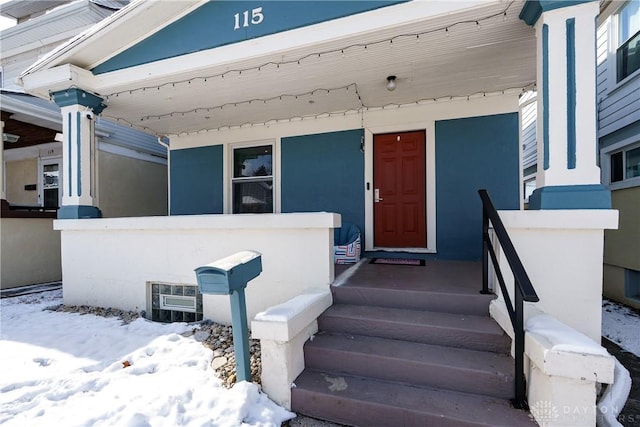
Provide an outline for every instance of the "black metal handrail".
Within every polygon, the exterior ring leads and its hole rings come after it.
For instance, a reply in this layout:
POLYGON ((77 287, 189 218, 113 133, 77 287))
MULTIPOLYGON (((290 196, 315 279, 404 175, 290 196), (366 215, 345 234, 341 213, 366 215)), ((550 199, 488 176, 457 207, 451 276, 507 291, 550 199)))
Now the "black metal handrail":
POLYGON ((528 409, 526 397, 526 388, 524 370, 524 323, 523 302, 538 302, 539 298, 512 243, 510 238, 486 190, 482 189, 478 191, 483 207, 482 231, 483 248, 482 255, 483 281, 481 293, 486 294, 491 293, 488 286, 489 280, 489 271, 488 258, 491 257, 495 273, 500 286, 514 331, 515 387, 515 397, 512 401, 513 406, 520 409, 528 409), (515 308, 512 303, 506 288, 503 275, 489 235, 489 223, 493 226, 494 232, 512 272, 514 277, 515 308))

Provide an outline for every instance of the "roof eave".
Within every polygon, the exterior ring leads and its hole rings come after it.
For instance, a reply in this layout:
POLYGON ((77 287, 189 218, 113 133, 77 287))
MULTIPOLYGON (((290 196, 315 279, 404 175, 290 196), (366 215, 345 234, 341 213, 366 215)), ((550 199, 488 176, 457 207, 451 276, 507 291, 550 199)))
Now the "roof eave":
MULTIPOLYGON (((65 63, 77 63, 74 59, 84 51, 103 46, 107 49, 111 49, 110 43, 96 43, 112 32, 116 32, 127 35, 133 33, 124 28, 128 23, 138 29, 138 34, 143 30, 145 38, 148 33, 158 29, 157 23, 143 20, 136 19, 142 13, 153 7, 155 17, 164 12, 168 22, 176 18, 176 9, 160 5, 161 2, 149 2, 138 0, 131 3, 72 39, 55 49, 32 65, 21 74, 20 79, 37 72, 58 66, 65 63)), ((192 9, 196 5, 207 0, 186 0, 171 3, 181 10, 187 11, 192 9)), ((127 46, 133 44, 138 41, 131 36, 127 46)))
POLYGON ((56 67, 25 73, 18 78, 18 83, 24 88, 25 92, 44 99, 50 99, 50 91, 63 90, 73 86, 85 88, 90 88, 94 86, 95 82, 95 76, 89 71, 70 64, 65 64, 56 67))

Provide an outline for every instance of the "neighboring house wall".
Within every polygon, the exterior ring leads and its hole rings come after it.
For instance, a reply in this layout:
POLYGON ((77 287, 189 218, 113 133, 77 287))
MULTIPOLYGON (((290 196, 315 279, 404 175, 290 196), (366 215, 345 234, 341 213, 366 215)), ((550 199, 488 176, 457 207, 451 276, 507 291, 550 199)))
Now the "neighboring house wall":
POLYGON ((605 243, 605 263, 610 264, 616 264, 623 267, 640 271, 640 226, 638 225, 640 218, 640 186, 617 190, 612 193, 612 202, 616 208, 620 210, 620 229, 608 232, 605 243))
MULTIPOLYGON (((85 0, 72 2, 39 2, 43 9, 53 9, 48 11, 43 10, 34 16, 18 16, 18 25, 1 31, 2 47, 2 54, 0 60, 4 76, 3 89, 22 90, 14 81, 18 76, 38 59, 47 54, 57 46, 75 36, 113 13, 113 7, 124 5, 113 1, 109 7, 103 7, 95 1, 85 0), (61 7, 57 7, 62 3, 71 3, 61 7)), ((6 16, 12 12, 3 10, 2 14, 6 16)))
POLYGON ((53 231, 52 218, 0 218, 0 228, 2 237, 0 241, 0 288, 2 289, 33 284, 61 281, 61 266, 60 231, 53 231))
POLYGON ((36 158, 13 161, 8 161, 5 163, 6 171, 6 196, 9 203, 15 205, 27 205, 34 206, 38 205, 38 191, 25 191, 25 186, 36 184, 37 186, 38 180, 37 172, 38 170, 38 162, 36 158))
POLYGON ((614 209, 618 209, 620 213, 619 222, 619 229, 606 231, 604 250, 604 295, 615 300, 640 309, 640 186, 612 191, 612 204, 614 209))
POLYGON ((160 164, 100 151, 99 158, 98 204, 104 217, 121 217, 167 215, 167 168, 165 164, 160 164))
MULTIPOLYGON (((626 2, 612 2, 600 16, 597 37, 597 91, 599 104, 598 113, 598 132, 601 156, 602 182, 612 190, 612 207, 620 211, 618 230, 609 230, 605 232, 603 292, 605 296, 640 309, 640 178, 634 171, 626 171, 627 161, 634 162, 633 158, 627 158, 626 152, 640 147, 640 69, 618 82, 616 52, 622 42, 618 40, 619 28, 619 12, 626 2), (625 162, 619 165, 622 169, 622 176, 614 177, 612 171, 616 158, 625 162)), ((634 57, 640 59, 640 51, 634 57)))
MULTIPOLYGON (((144 154, 110 144, 100 143, 97 169, 98 183, 97 193, 98 205, 104 217, 121 217, 166 215, 168 211, 167 176, 166 159, 148 154, 144 154)), ((61 143, 52 143, 41 146, 43 148, 31 147, 5 150, 7 201, 13 205, 43 206, 43 202, 38 196, 43 183, 39 173, 39 161, 47 158, 46 153, 53 152, 57 154, 61 153, 61 143), (26 185, 35 186, 35 190, 25 190, 26 185)))
POLYGON ((22 90, 15 82, 16 78, 36 60, 50 51, 60 44, 58 41, 57 43, 49 44, 30 51, 20 53, 12 56, 6 57, 1 61, 3 74, 3 89, 22 90))

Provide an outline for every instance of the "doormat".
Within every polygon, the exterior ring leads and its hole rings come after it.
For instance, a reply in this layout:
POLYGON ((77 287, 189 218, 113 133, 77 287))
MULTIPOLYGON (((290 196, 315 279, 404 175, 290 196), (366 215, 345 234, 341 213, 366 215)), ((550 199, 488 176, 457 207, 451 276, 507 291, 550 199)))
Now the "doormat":
POLYGON ((391 258, 374 258, 369 262, 372 264, 377 264, 398 265, 421 266, 425 266, 425 260, 417 259, 403 259, 397 258, 399 259, 391 258))

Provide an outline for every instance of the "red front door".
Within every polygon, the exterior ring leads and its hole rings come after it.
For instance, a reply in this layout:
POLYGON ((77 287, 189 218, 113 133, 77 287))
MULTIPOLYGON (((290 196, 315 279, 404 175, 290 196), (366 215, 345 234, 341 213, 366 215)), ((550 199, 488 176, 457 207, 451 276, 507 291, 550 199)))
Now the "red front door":
POLYGON ((410 248, 426 248, 425 183, 425 135, 424 131, 402 133, 374 135, 374 241, 376 247, 410 248))

